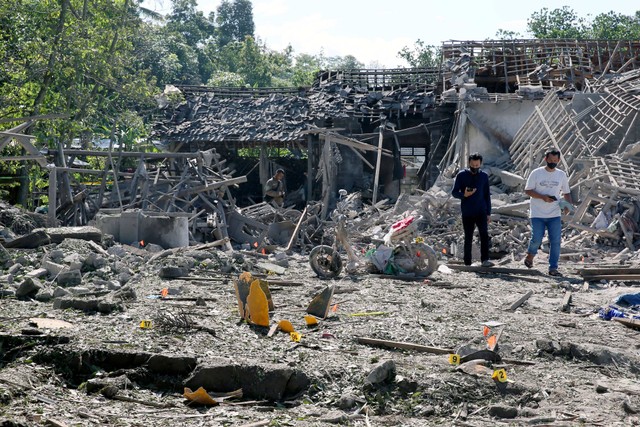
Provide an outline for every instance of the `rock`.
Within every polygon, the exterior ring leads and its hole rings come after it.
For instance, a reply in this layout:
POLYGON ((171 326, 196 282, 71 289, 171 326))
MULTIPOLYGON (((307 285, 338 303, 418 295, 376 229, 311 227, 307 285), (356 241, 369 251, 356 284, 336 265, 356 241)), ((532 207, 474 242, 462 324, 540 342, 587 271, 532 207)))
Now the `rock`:
POLYGON ((418 384, 416 381, 412 381, 402 376, 397 376, 395 380, 397 387, 400 392, 406 394, 413 393, 418 389, 418 384))
POLYGON ((205 299, 201 297, 198 297, 195 302, 195 305, 198 306, 205 306, 207 305, 205 299))
POLYGON ((115 245, 108 248, 107 251, 110 255, 120 258, 125 256, 127 255, 127 251, 120 245, 115 245))
POLYGON ((53 249, 49 254, 49 258, 53 261, 57 263, 58 263, 62 262, 65 255, 64 251, 60 249, 53 249))
POLYGON ((266 399, 272 401, 280 401, 297 395, 307 389, 310 383, 309 379, 303 372, 295 370, 285 365, 241 365, 225 360, 219 360, 216 366, 201 366, 185 381, 184 386, 195 390, 202 386, 208 391, 219 392, 227 392, 242 388, 244 397, 256 399, 266 399))
POLYGON ((365 381, 368 384, 374 385, 391 382, 395 379, 396 373, 396 363, 392 360, 388 360, 383 362, 378 363, 371 371, 368 375, 365 381))
POLYGON ((196 368, 197 360, 195 357, 181 356, 174 356, 159 354, 153 354, 146 363, 150 371, 170 375, 185 375, 190 373, 196 368))
POLYGON ((58 274, 67 269, 67 267, 61 264, 59 264, 49 260, 44 260, 42 263, 42 268, 46 269, 49 275, 54 276, 58 275, 58 274))
POLYGON ((156 244, 150 243, 149 243, 145 246, 145 250, 148 252, 153 253, 158 253, 163 251, 165 249, 161 246, 156 244))
POLYGON ((57 298, 64 297, 70 295, 70 292, 63 288, 59 286, 55 288, 53 293, 53 297, 57 298))
POLYGON ((45 290, 47 291, 40 291, 35 297, 36 300, 40 302, 48 302, 52 300, 53 299, 53 295, 51 291, 49 290, 45 290))
POLYGON ((107 281, 106 284, 107 289, 112 290, 120 290, 122 287, 122 283, 117 280, 109 280, 111 281, 107 281))
POLYGON ((133 384, 126 375, 122 375, 117 377, 104 377, 92 378, 88 380, 85 384, 85 389, 87 393, 94 393, 99 392, 106 387, 110 386, 116 388, 116 390, 124 390, 133 388, 133 384))
POLYGON ((19 263, 16 263, 9 267, 8 271, 8 274, 14 275, 20 271, 23 267, 24 266, 19 263))
POLYGON ((596 393, 601 394, 608 393, 609 391, 608 387, 605 386, 601 384, 596 384, 595 389, 596 393))
POLYGON ((16 258, 15 257, 15 262, 20 264, 25 267, 29 265, 31 262, 28 258, 23 255, 21 255, 16 258))
POLYGON ((421 409, 419 413, 420 416, 425 417, 433 416, 435 413, 435 408, 432 406, 428 406, 421 408, 421 409))
POLYGON ((72 294, 77 296, 87 294, 91 292, 88 287, 70 287, 66 289, 72 294))
POLYGON ((123 262, 119 261, 114 262, 113 270, 118 274, 125 273, 131 275, 133 275, 133 273, 128 266, 128 265, 123 262))
POLYGON ((623 410, 628 414, 637 414, 639 411, 640 413, 640 409, 637 407, 631 404, 628 400, 624 400, 623 403, 623 410))
POLYGON ((123 285, 129 282, 131 279, 133 277, 131 273, 126 272, 122 272, 118 274, 118 282, 123 285))
POLYGON ((45 268, 39 268, 29 272, 24 276, 26 277, 39 278, 46 276, 48 273, 48 272, 45 268))
POLYGON ((69 269, 72 270, 76 270, 80 271, 82 268, 85 262, 80 255, 81 254, 75 253, 73 253, 68 255, 62 260, 69 265, 69 269))
POLYGON ((344 393, 346 394, 341 395, 340 399, 338 400, 337 405, 340 409, 347 411, 353 408, 357 405, 357 398, 353 395, 348 393, 344 393))
POLYGON ((124 301, 130 301, 135 300, 137 299, 137 295, 134 289, 128 285, 125 285, 125 286, 118 290, 113 292, 113 297, 124 301))
POLYGON ((159 276, 163 278, 171 279, 181 277, 185 277, 189 275, 189 268, 185 267, 171 266, 165 266, 160 269, 159 276))
POLYGON ((26 278, 19 286, 15 293, 17 298, 21 298, 32 297, 36 295, 38 291, 42 288, 42 284, 38 279, 30 278, 26 278))
POLYGON ((14 290, 0 289, 0 298, 8 298, 15 297, 15 292, 14 290))
POLYGON ((98 254, 94 253, 90 253, 84 261, 84 266, 89 269, 92 270, 98 269, 103 267, 107 265, 107 260, 103 257, 98 254))
POLYGON ((517 417, 518 413, 517 408, 509 406, 498 405, 494 405, 489 408, 489 415, 493 416, 497 418, 503 418, 512 419, 517 417))
POLYGON ((57 277, 56 281, 59 286, 74 286, 82 284, 82 275, 79 269, 75 269, 73 270, 69 270, 61 272, 57 277))
POLYGON ((70 308, 86 312, 99 312, 105 314, 109 314, 115 311, 121 311, 122 307, 117 303, 105 301, 97 299, 66 298, 65 298, 54 298, 53 308, 62 310, 70 308))
POLYGON ((14 281, 14 276, 10 274, 8 274, 6 275, 0 276, 0 282, 3 282, 8 284, 12 284, 14 281))

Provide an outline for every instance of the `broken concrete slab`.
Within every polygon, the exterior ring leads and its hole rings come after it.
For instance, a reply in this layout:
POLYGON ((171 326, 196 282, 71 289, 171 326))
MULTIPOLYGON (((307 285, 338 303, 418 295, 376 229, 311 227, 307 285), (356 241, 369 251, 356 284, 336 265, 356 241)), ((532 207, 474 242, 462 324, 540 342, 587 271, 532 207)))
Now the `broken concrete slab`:
POLYGON ((38 279, 32 278, 26 278, 19 286, 15 293, 16 297, 21 298, 34 297, 42 287, 41 283, 38 279))
POLYGON ((391 360, 387 360, 377 364, 369 373, 364 383, 374 386, 380 385, 386 383, 391 383, 395 380, 396 374, 396 366, 395 361, 391 360))
POLYGON ((215 365, 201 366, 184 382, 184 386, 193 390, 202 387, 211 392, 228 392, 242 388, 244 397, 274 401, 281 401, 293 397, 306 390, 310 384, 309 378, 302 372, 291 368, 285 365, 273 365, 269 364, 259 365, 243 365, 220 359, 215 365))
POLYGON ((56 278, 56 283, 60 286, 64 287, 81 285, 82 281, 82 275, 79 269, 75 269, 73 270, 66 270, 59 273, 56 278))
POLYGON ((70 308, 86 312, 99 312, 103 314, 108 314, 114 311, 122 311, 123 307, 119 304, 99 299, 87 299, 77 298, 63 297, 54 299, 53 308, 62 310, 70 308))

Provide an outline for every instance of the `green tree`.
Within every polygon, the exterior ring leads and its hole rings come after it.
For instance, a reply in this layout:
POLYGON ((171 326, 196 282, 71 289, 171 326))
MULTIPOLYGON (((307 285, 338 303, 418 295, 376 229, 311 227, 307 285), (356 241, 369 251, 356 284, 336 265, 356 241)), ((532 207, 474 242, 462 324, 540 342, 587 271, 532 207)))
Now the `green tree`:
POLYGON ((294 86, 310 86, 313 84, 316 73, 321 69, 320 61, 316 56, 303 53, 295 56, 295 64, 293 67, 293 71, 291 79, 294 86))
POLYGON ((232 42, 243 42, 247 36, 254 37, 255 25, 253 19, 253 15, 252 4, 250 0, 223 0, 217 9, 218 39, 220 46, 225 46, 232 42))
POLYGON ((640 11, 636 12, 635 16, 629 16, 611 11, 597 15, 592 21, 589 33, 589 38, 600 39, 625 40, 636 40, 640 39, 640 11))
POLYGON ((196 46, 214 35, 214 16, 213 12, 206 18, 202 11, 197 10, 197 0, 172 0, 172 11, 167 17, 167 22, 166 27, 169 32, 176 32, 181 34, 189 46, 196 46))
MULTIPOLYGON (((135 42, 141 23, 136 3, 131 0, 94 0, 90 2, 81 0, 7 0, 0 3, 0 61, 6 65, 0 75, 0 117, 19 117, 50 113, 65 113, 70 119, 62 120, 38 121, 27 131, 37 137, 36 145, 54 145, 59 142, 68 143, 74 138, 105 126, 112 127, 119 117, 133 111, 137 115, 148 114, 151 110, 153 80, 135 52, 135 42)), ((1 126, 5 128, 18 124, 9 122, 1 126)))
POLYGON ((539 12, 534 12, 527 21, 527 29, 535 38, 544 39, 556 38, 575 39, 584 39, 588 37, 589 33, 589 28, 586 19, 579 17, 575 11, 567 6, 550 10, 547 8, 542 8, 539 12))
POLYGON ((441 53, 439 48, 433 45, 428 45, 422 40, 418 39, 412 47, 405 46, 398 52, 397 56, 402 59, 406 60, 410 67, 419 68, 430 68, 439 66, 441 53))

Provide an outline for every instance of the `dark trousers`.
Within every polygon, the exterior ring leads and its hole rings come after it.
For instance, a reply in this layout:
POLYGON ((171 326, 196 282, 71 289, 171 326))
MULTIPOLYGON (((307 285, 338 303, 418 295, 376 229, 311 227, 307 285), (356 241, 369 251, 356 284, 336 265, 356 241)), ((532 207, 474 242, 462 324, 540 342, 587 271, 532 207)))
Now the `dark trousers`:
POLYGON ((464 265, 471 265, 472 261, 472 245, 475 228, 477 226, 480 238, 481 261, 485 261, 489 259, 489 240, 487 215, 479 215, 475 216, 462 216, 462 219, 464 231, 464 265))

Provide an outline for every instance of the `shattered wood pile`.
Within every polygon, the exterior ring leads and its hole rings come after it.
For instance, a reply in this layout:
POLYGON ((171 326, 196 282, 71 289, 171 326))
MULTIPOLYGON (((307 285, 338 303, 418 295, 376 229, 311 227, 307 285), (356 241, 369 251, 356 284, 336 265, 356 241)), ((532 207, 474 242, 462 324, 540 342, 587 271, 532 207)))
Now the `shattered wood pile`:
POLYGON ((589 80, 597 78, 611 72, 619 73, 640 68, 638 57, 640 50, 640 43, 636 40, 582 40, 560 39, 543 39, 539 40, 515 40, 449 41, 443 42, 442 51, 443 64, 449 62, 448 72, 443 74, 443 83, 446 89, 451 82, 455 82, 461 62, 474 64, 471 77, 480 85, 495 88, 495 92, 511 93, 510 88, 518 84, 527 85, 542 86, 546 89, 574 87, 578 90, 587 90, 590 84, 589 80))
POLYGON ((61 148, 47 152, 59 159, 61 166, 54 164, 49 168, 50 175, 49 199, 50 203, 49 216, 51 224, 60 219, 61 224, 84 225, 102 209, 114 209, 121 211, 140 209, 144 211, 172 214, 183 213, 188 214, 191 221, 210 215, 224 216, 221 206, 217 206, 218 202, 234 203, 229 196, 227 187, 246 182, 246 176, 235 177, 215 150, 193 153, 146 153, 75 150, 65 150, 61 148), (102 171, 63 166, 71 163, 79 156, 99 156, 108 158, 102 171), (130 172, 120 172, 118 165, 124 158, 135 159, 138 166, 130 172), (99 179, 91 183, 85 181, 85 175, 98 175, 99 179))

